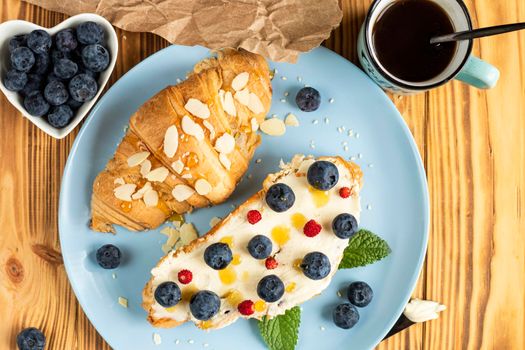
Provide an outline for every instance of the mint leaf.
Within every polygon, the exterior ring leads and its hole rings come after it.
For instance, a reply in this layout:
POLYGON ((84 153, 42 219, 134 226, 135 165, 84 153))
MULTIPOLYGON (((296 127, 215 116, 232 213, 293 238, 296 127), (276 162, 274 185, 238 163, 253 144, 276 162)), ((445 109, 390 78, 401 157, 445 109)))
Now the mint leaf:
POLYGON ((343 257, 339 265, 339 269, 344 269, 364 266, 375 262, 384 258, 390 254, 391 250, 386 241, 385 241, 373 233, 367 230, 361 229, 350 240, 348 245, 344 251, 343 257))
POLYGON ((299 307, 297 306, 286 311, 285 314, 277 316, 271 319, 265 318, 257 323, 262 337, 270 350, 294 350, 298 340, 299 329, 301 312, 299 307))

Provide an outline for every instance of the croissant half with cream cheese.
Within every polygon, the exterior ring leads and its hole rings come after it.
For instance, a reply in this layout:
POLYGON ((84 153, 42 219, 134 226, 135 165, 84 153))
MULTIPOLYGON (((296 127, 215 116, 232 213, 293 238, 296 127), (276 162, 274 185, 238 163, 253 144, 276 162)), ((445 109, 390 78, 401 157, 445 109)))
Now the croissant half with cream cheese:
POLYGON ((114 232, 114 223, 134 231, 156 228, 172 215, 186 213, 193 209, 223 202, 227 199, 246 170, 260 140, 257 130, 270 108, 272 92, 268 65, 261 56, 244 51, 227 49, 218 52, 217 56, 199 62, 186 80, 177 85, 165 88, 141 106, 131 118, 127 132, 107 166, 96 178, 93 185, 91 226, 93 230, 103 232, 114 232))

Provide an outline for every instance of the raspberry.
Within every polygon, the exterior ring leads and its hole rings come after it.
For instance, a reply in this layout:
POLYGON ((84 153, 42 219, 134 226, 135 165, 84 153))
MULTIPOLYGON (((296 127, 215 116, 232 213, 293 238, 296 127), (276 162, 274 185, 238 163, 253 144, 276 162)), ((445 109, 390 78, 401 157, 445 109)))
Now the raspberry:
POLYGON ((265 267, 269 270, 275 269, 278 265, 278 264, 277 260, 273 257, 268 257, 265 261, 265 267))
POLYGON ((247 316, 252 315, 254 312, 254 303, 250 300, 245 300, 238 304, 238 310, 242 315, 247 316))
POLYGON ((321 225, 314 220, 312 219, 313 220, 309 220, 305 225, 303 229, 304 234, 308 237, 313 237, 320 233, 321 229, 322 229, 321 225))
POLYGON ((262 218, 262 217, 261 213, 257 210, 250 210, 247 214, 247 219, 250 224, 255 224, 261 220, 262 218))
POLYGON ((185 269, 178 272, 178 279, 181 284, 189 284, 192 280, 193 276, 191 271, 185 269))
POLYGON ((348 187, 342 187, 339 191, 339 195, 343 198, 347 198, 352 194, 352 190, 348 187))

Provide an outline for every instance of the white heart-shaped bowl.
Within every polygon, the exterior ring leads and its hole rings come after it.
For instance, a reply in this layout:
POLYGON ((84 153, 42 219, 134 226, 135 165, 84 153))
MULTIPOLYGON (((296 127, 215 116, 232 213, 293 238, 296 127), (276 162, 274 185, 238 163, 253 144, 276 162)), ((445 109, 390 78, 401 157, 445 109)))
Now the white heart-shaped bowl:
POLYGON ((12 20, 0 24, 0 75, 2 78, 0 84, 0 89, 11 103, 28 119, 39 128, 46 133, 55 138, 60 139, 68 135, 80 122, 87 114, 90 109, 96 102, 108 80, 114 68, 118 52, 118 42, 116 33, 112 25, 104 18, 95 14, 86 13, 73 16, 53 27, 48 29, 26 21, 18 20, 12 20), (52 36, 62 29, 74 27, 85 21, 92 21, 98 23, 104 28, 106 35, 106 41, 105 45, 109 51, 110 55, 110 63, 107 69, 99 74, 97 93, 93 99, 84 103, 75 113, 74 117, 68 125, 59 129, 52 126, 47 122, 45 118, 31 116, 25 109, 23 105, 23 98, 19 93, 7 90, 3 83, 3 78, 10 67, 10 62, 8 44, 11 37, 18 34, 26 34, 36 29, 44 29, 52 36))

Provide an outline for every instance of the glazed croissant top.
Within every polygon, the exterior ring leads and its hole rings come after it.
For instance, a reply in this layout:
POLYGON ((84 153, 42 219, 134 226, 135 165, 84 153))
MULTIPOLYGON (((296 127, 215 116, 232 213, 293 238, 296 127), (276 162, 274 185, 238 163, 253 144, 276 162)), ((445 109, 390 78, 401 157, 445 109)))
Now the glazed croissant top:
POLYGON ((256 131, 270 108, 272 94, 268 65, 261 56, 244 51, 229 49, 218 52, 217 57, 206 59, 198 63, 187 79, 179 84, 165 88, 142 105, 130 119, 129 128, 111 160, 95 180, 93 185, 91 226, 95 231, 114 232, 113 223, 137 231, 157 227, 173 214, 181 214, 196 208, 220 203, 227 199, 246 170, 260 139, 256 131))

